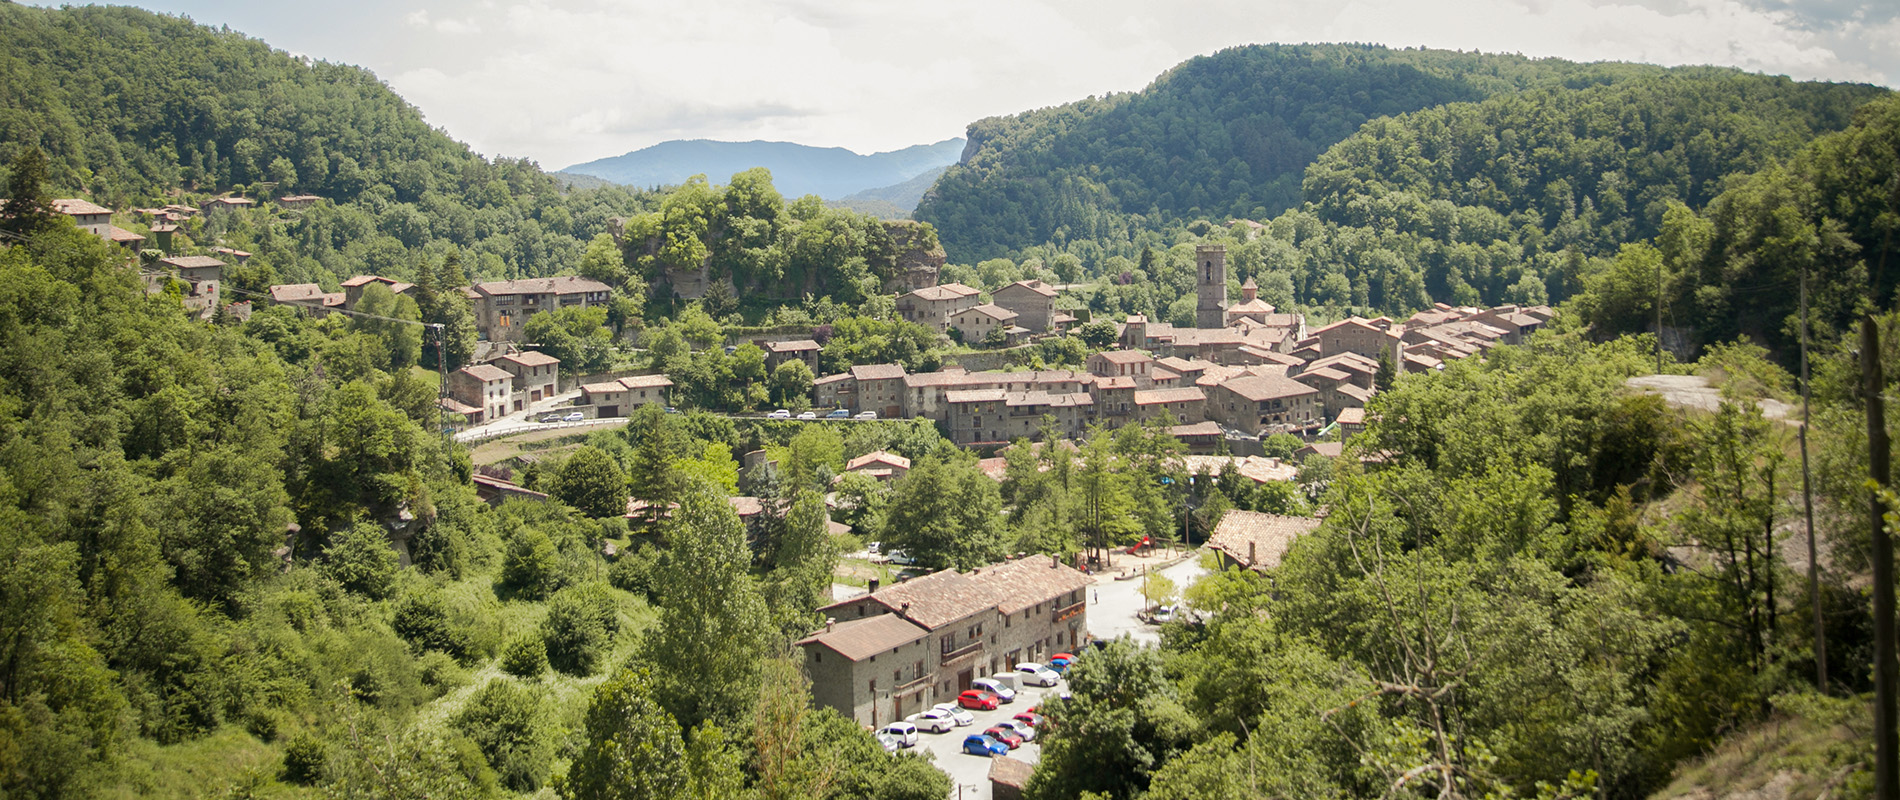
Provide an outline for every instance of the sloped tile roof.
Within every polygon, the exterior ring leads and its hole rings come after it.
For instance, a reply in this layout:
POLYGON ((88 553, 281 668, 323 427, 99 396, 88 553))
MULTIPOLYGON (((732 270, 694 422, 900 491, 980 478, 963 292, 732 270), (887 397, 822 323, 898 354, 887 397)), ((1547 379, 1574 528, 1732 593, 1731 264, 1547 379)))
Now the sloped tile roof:
POLYGON ((852 661, 860 661, 916 641, 928 635, 927 630, 894 614, 879 614, 871 617, 835 623, 829 630, 821 631, 796 642, 800 646, 814 644, 823 646, 852 661))

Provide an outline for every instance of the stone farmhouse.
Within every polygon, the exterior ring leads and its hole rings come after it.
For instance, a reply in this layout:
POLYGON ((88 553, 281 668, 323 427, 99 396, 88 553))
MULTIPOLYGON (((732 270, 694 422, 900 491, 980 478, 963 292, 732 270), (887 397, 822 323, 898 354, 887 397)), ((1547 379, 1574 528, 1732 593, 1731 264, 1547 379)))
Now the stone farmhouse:
POLYGON ((478 283, 464 291, 472 302, 477 331, 491 341, 520 341, 522 327, 533 314, 562 308, 594 306, 608 302, 611 288, 600 282, 575 276, 552 277, 478 283))
POLYGON ((896 302, 898 313, 906 321, 929 326, 940 332, 948 331, 953 315, 979 304, 979 290, 959 283, 951 283, 917 289, 899 296, 896 302))
POLYGON ((946 570, 880 589, 821 609, 828 620, 825 628, 797 642, 816 703, 834 708, 862 725, 878 726, 953 699, 976 679, 1012 669, 1016 663, 1045 660, 1055 652, 1071 651, 1087 640, 1086 576, 1054 559, 1036 556, 985 567, 966 573, 946 570))

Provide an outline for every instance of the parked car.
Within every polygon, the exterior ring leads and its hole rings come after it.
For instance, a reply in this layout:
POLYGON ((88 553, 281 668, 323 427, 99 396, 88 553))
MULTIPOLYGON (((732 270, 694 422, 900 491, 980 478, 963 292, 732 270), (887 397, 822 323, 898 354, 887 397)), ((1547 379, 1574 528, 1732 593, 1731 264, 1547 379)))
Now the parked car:
POLYGON ((999 682, 988 678, 981 678, 970 682, 973 689, 987 692, 995 696, 1001 704, 1013 703, 1016 696, 1013 690, 999 682))
POLYGON ((855 418, 861 420, 874 420, 878 419, 878 414, 874 411, 864 411, 856 415, 855 418))
POLYGON ((815 411, 805 411, 797 415, 797 419, 804 421, 809 421, 816 420, 818 417, 815 411))
POLYGON ((893 563, 906 566, 916 564, 915 559, 906 552, 900 549, 895 549, 886 554, 889 561, 893 563))
POLYGON ((1019 721, 1036 728, 1042 728, 1046 722, 1046 718, 1032 710, 1021 712, 1013 715, 1012 719, 1019 721))
POLYGON ((1013 750, 1020 747, 1025 741, 1022 736, 1011 727, 1000 725, 996 725, 985 730, 984 735, 1003 743, 1013 750))
POLYGON ((968 735, 964 741, 962 747, 963 752, 967 754, 989 757, 1008 755, 1009 747, 993 738, 982 734, 968 735))
POLYGON ((956 726, 960 727, 969 726, 974 723, 974 717, 966 710, 960 707, 955 703, 943 703, 933 706, 933 710, 942 711, 950 715, 956 726))
POLYGON ((558 413, 541 416, 538 422, 546 423, 550 423, 562 421, 562 415, 558 413))
POLYGON ((887 724, 880 732, 896 738, 900 747, 911 747, 916 745, 918 741, 918 730, 917 726, 907 721, 900 721, 887 724))
POLYGON ((954 715, 950 712, 942 709, 934 707, 906 717, 906 721, 914 725, 917 730, 933 733, 945 733, 957 726, 954 715))
POLYGON ((1057 672, 1041 664, 1031 662, 1016 665, 1016 669, 1020 681, 1025 684, 1047 687, 1055 686, 1060 681, 1061 677, 1057 672))
POLYGON ((1160 606, 1153 609, 1144 611, 1140 616, 1147 622, 1157 625, 1169 623, 1175 620, 1175 606, 1160 606))
POLYGON ((994 710, 999 707, 1000 700, 995 694, 979 689, 972 689, 961 692, 956 701, 961 708, 977 710, 994 710))
POLYGON ((667 414, 679 414, 678 410, 674 407, 669 406, 664 408, 664 412, 667 414))
POLYGON ((851 416, 850 412, 846 409, 840 408, 832 411, 826 415, 826 419, 845 419, 851 416))
POLYGON ((881 732, 876 733, 876 738, 882 748, 888 753, 895 754, 901 746, 897 738, 889 734, 881 732))
POLYGON ((786 409, 778 409, 767 414, 768 418, 777 419, 790 419, 792 415, 790 411, 786 409))
POLYGON ((563 417, 563 421, 570 422, 576 422, 583 421, 585 417, 583 412, 575 411, 567 414, 563 417))
POLYGON ((1059 652, 1051 655, 1051 660, 1062 660, 1070 664, 1077 660, 1077 655, 1066 652, 1059 652))
POLYGON ((1007 728, 1014 731, 1026 742, 1035 741, 1036 733, 1035 728, 1024 721, 1013 719, 1001 721, 995 727, 1007 728))

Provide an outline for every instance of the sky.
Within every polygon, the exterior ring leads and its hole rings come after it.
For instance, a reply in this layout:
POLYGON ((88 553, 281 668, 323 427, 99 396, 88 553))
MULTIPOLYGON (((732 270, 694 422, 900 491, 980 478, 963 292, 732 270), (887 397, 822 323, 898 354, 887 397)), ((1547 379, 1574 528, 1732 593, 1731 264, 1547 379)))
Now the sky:
POLYGON ((133 4, 244 32, 297 55, 370 68, 436 125, 487 156, 529 157, 551 170, 675 139, 770 140, 879 152, 956 137, 973 121, 1145 86, 1163 71, 1191 57, 1249 43, 1360 42, 1595 60, 1730 66, 1800 79, 1900 84, 1900 2, 1855 0, 1034 0, 470 0, 336 0, 296 3, 249 0, 150 0, 133 4))

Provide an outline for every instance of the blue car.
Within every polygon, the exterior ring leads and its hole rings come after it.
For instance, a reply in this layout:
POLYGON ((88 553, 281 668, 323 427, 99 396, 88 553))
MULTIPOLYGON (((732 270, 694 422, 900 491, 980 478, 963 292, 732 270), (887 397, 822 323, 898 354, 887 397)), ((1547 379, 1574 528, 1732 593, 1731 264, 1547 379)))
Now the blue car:
POLYGON ((989 757, 1007 755, 1009 750, 1007 745, 987 735, 978 734, 965 737, 963 744, 963 751, 967 754, 989 757))
POLYGON ((1048 664, 1050 669, 1060 674, 1065 674, 1070 665, 1070 660, 1061 658, 1052 658, 1048 664))
POLYGON ((828 419, 845 419, 850 417, 850 412, 846 409, 841 408, 828 413, 825 418, 828 419))

